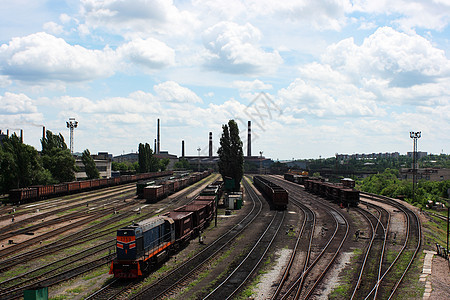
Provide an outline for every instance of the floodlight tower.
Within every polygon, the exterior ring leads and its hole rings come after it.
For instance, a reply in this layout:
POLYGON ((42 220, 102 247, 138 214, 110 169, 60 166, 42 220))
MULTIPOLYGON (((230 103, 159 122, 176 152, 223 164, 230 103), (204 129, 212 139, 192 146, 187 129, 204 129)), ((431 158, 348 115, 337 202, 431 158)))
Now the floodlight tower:
POLYGON ((410 138, 414 139, 413 140, 413 204, 415 201, 415 192, 417 177, 417 141, 421 136, 421 132, 412 132, 411 130, 410 134, 410 138))
POLYGON ((200 172, 200 152, 201 150, 200 145, 197 149, 198 153, 198 172, 200 172))
POLYGON ((262 162, 263 158, 262 154, 263 156, 263 151, 258 152, 260 153, 260 174, 263 174, 262 167, 262 162))
POLYGON ((79 122, 74 119, 76 118, 69 118, 69 121, 66 122, 67 128, 71 129, 70 130, 70 150, 72 155, 73 153, 73 148, 74 150, 73 143, 73 137, 74 129, 77 128, 78 123, 79 122))

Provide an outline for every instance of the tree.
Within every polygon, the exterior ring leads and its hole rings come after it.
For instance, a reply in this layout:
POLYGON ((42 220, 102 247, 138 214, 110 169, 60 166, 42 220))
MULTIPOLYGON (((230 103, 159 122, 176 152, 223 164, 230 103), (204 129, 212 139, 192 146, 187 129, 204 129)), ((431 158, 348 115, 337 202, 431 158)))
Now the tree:
POLYGON ((64 141, 64 137, 60 134, 55 136, 51 131, 47 130, 45 138, 41 139, 42 149, 41 155, 44 168, 48 169, 51 173, 54 179, 60 182, 64 182, 73 181, 75 178, 75 170, 76 172, 75 160, 67 146, 64 141))
POLYGON ((165 158, 163 159, 159 159, 159 168, 161 171, 165 171, 170 162, 169 158, 165 158))
POLYGON ((37 151, 34 147, 25 144, 21 142, 19 137, 15 134, 3 140, 3 145, 0 145, 0 193, 7 193, 10 189, 26 187, 30 185, 43 184, 47 184, 52 183, 52 178, 49 172, 43 168, 37 151))
POLYGON ((179 161, 174 164, 174 167, 177 169, 188 169, 190 168, 190 164, 189 163, 186 159, 182 158, 179 161))
POLYGON ((220 173, 223 179, 227 177, 234 179, 235 187, 234 185, 234 190, 237 191, 240 189, 240 183, 243 176, 244 170, 244 159, 242 146, 243 146, 242 142, 239 136, 239 129, 237 123, 233 120, 229 120, 228 125, 222 125, 223 131, 220 141, 220 146, 218 150, 219 160, 218 164, 220 173))
POLYGON ((82 161, 85 167, 85 171, 88 179, 96 179, 100 177, 99 174, 99 172, 95 164, 95 162, 93 158, 92 158, 89 150, 87 149, 83 151, 82 156, 82 161))
POLYGON ((140 173, 153 172, 158 171, 160 167, 159 162, 157 158, 153 156, 153 152, 150 147, 150 146, 147 142, 144 146, 144 144, 140 143, 139 146, 139 152, 138 156, 139 166, 139 171, 140 173))

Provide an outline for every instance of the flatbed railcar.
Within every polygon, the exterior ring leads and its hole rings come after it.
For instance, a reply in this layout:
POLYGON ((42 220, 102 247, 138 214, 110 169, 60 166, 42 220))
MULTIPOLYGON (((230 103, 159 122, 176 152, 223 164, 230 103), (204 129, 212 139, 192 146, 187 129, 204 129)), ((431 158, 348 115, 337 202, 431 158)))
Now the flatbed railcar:
POLYGON ((9 191, 9 200, 14 204, 26 203, 53 197, 77 193, 90 190, 134 182, 138 180, 138 178, 144 179, 148 179, 172 175, 174 171, 164 171, 162 172, 153 172, 136 175, 123 175, 119 177, 97 179, 81 181, 68 182, 52 185, 27 187, 29 188, 13 189, 9 191))
POLYGON ((117 278, 139 278, 145 275, 150 270, 152 266, 157 264, 176 251, 194 237, 209 224, 213 217, 214 211, 213 207, 215 195, 209 195, 209 200, 195 200, 190 204, 182 206, 174 210, 158 216, 133 224, 117 229, 116 246, 117 257, 112 261, 109 273, 114 275, 117 278))
POLYGON ((286 209, 288 202, 288 192, 283 188, 274 183, 267 179, 261 176, 254 176, 253 179, 255 186, 265 194, 276 208, 281 209, 286 209))

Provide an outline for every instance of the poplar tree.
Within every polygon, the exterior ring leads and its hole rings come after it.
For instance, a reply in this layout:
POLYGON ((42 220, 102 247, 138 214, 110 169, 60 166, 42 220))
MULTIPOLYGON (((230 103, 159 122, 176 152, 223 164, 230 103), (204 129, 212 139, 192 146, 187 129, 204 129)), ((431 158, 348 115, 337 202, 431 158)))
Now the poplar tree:
POLYGON ((234 179, 234 190, 237 191, 240 189, 240 183, 242 179, 244 171, 244 165, 243 144, 239 136, 239 129, 237 123, 233 120, 229 120, 228 125, 226 124, 222 125, 223 132, 220 141, 220 146, 218 150, 219 160, 218 164, 220 173, 223 179, 227 177, 234 179))
POLYGON ((92 158, 89 150, 87 149, 83 151, 81 159, 85 167, 85 171, 88 179, 96 179, 100 177, 100 175, 95 163, 94 159, 92 158))

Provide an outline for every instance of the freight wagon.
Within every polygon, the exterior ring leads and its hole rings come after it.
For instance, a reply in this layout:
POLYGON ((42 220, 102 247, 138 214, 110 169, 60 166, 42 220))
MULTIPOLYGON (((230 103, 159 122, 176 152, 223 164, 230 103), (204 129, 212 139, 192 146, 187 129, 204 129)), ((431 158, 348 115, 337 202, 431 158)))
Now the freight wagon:
POLYGON ((106 178, 62 183, 53 185, 37 186, 26 188, 10 190, 9 197, 10 201, 15 204, 27 202, 31 202, 47 198, 77 193, 84 191, 129 183, 138 180, 138 178, 144 179, 148 179, 172 175, 173 171, 166 171, 162 172, 154 172, 135 175, 125 175, 113 178, 106 178))
POLYGON ((188 178, 192 178, 192 180, 188 180, 185 178, 172 178, 166 181, 160 183, 156 185, 151 185, 143 187, 143 198, 147 200, 147 202, 152 203, 158 202, 160 200, 180 190, 185 188, 185 187, 194 183, 210 175, 212 170, 210 170, 199 173, 195 173, 191 174, 188 178))
POLYGON ((335 184, 321 181, 316 179, 309 179, 305 181, 305 190, 309 192, 313 193, 337 203, 342 205, 346 207, 349 206, 356 206, 360 203, 359 195, 359 191, 351 187, 355 185, 347 178, 343 183, 339 183, 335 184))
POLYGON ((138 223, 126 226, 117 230, 116 246, 117 258, 111 263, 110 274, 117 278, 138 278, 144 276, 149 271, 151 266, 157 264, 185 244, 207 226, 213 217, 215 206, 214 200, 217 195, 209 195, 207 196, 198 196, 189 204, 183 206, 159 216, 148 219, 138 223))
POLYGON ((276 209, 286 209, 288 202, 288 192, 283 188, 274 183, 267 179, 261 176, 254 176, 253 179, 255 186, 265 194, 269 199, 276 209))

